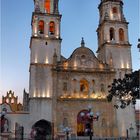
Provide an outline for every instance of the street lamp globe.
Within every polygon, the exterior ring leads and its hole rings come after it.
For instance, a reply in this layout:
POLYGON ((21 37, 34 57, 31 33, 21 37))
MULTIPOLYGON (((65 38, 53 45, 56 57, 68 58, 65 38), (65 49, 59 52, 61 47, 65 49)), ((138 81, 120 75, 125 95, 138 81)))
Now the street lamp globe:
POLYGON ((82 111, 80 114, 81 117, 84 117, 85 115, 84 111, 83 113, 82 111))
POLYGON ((92 112, 89 113, 91 118, 92 116, 93 118, 94 113, 92 112))
POLYGON ((88 105, 88 110, 91 110, 92 108, 92 106, 90 105, 88 105))
POLYGON ((98 121, 100 115, 99 112, 96 112, 95 115, 93 111, 92 113, 92 109, 91 105, 89 105, 87 110, 83 110, 80 114, 81 119, 84 123, 85 127, 84 135, 89 136, 90 136, 90 140, 92 140, 93 132, 93 126, 92 126, 94 121, 98 121))
POLYGON ((66 134, 66 140, 69 140, 69 133, 71 130, 71 128, 67 127, 66 126, 63 130, 66 134))
POLYGON ((66 127, 62 130, 65 132, 69 132, 71 129, 72 128, 66 127))

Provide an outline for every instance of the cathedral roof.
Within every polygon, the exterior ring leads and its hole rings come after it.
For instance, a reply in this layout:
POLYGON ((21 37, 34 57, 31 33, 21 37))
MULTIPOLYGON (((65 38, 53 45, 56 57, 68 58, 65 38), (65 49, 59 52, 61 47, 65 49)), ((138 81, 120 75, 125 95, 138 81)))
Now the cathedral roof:
POLYGON ((77 56, 78 55, 85 56, 83 55, 87 56, 85 55, 92 57, 93 59, 93 56, 96 60, 97 59, 93 51, 87 47, 86 48, 85 43, 83 37, 81 41, 81 46, 75 49, 71 55, 69 59, 70 59, 77 56))
POLYGON ((94 52, 90 49, 86 47, 79 47, 75 49, 71 55, 70 58, 74 57, 76 55, 81 55, 79 54, 83 55, 81 54, 85 55, 83 54, 91 56, 96 57, 94 54, 94 52))

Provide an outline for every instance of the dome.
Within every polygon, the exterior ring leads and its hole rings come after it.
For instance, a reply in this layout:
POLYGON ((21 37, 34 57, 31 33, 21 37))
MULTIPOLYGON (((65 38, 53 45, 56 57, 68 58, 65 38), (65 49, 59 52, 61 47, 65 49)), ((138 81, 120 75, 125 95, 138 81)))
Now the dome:
POLYGON ((81 46, 75 49, 69 58, 65 61, 67 64, 67 66, 74 67, 76 69, 86 69, 84 68, 89 69, 95 69, 99 68, 100 65, 103 65, 101 63, 95 55, 93 51, 90 49, 86 47, 85 48, 85 43, 83 38, 82 37, 81 46))
POLYGON ((93 51, 90 49, 86 47, 85 48, 85 43, 83 38, 82 37, 81 46, 75 49, 71 55, 70 58, 73 58, 78 55, 79 56, 83 57, 86 56, 91 57, 95 57, 96 59, 96 57, 93 51))

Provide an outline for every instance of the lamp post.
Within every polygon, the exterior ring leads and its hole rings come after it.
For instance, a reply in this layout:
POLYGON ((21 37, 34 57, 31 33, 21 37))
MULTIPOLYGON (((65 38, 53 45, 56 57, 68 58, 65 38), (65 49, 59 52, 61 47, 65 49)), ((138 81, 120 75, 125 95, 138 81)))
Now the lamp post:
POLYGON ((86 120, 86 124, 84 125, 86 125, 86 129, 85 130, 86 134, 90 137, 90 140, 92 140, 93 132, 92 124, 94 121, 98 121, 99 117, 99 112, 96 112, 95 116, 94 113, 93 114, 91 106, 88 106, 88 113, 82 112, 81 111, 80 115, 83 121, 86 120))
POLYGON ((71 130, 71 128, 67 127, 66 126, 63 130, 66 134, 66 140, 69 140, 69 133, 71 130))

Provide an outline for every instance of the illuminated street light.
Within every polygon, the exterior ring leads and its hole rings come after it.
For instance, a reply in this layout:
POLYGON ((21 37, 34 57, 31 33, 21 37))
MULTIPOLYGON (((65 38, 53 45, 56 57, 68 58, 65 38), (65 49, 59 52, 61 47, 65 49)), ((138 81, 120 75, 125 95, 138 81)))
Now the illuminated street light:
POLYGON ((63 130, 66 134, 66 140, 69 140, 69 133, 71 130, 71 128, 67 127, 66 126, 63 130))
POLYGON ((99 112, 96 112, 95 116, 94 114, 95 113, 90 110, 92 110, 91 106, 88 106, 88 113, 82 112, 80 114, 81 117, 84 122, 86 119, 87 123, 86 121, 86 127, 85 131, 86 135, 90 136, 90 140, 92 140, 93 132, 93 126, 92 125, 94 121, 98 121, 99 117, 99 112))

